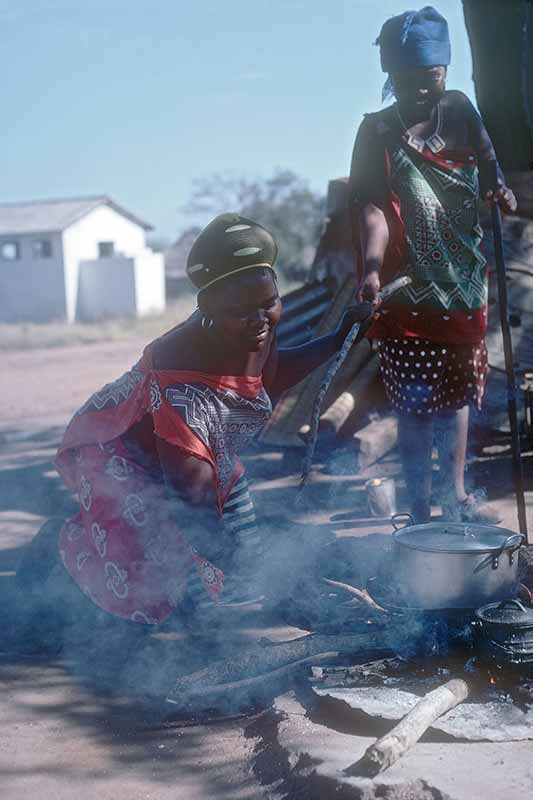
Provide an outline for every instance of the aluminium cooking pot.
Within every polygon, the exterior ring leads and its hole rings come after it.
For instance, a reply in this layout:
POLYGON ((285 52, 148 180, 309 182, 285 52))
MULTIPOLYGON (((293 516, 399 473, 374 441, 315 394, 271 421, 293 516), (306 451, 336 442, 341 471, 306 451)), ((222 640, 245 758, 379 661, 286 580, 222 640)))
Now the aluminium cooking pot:
POLYGON ((449 609, 475 609, 487 604, 516 596, 519 587, 517 550, 525 539, 523 535, 498 526, 465 523, 443 522, 418 525, 410 524, 400 528, 398 522, 401 517, 408 518, 412 522, 410 515, 401 514, 393 517, 391 521, 394 527, 394 567, 398 584, 404 597, 409 599, 411 605, 426 610, 449 609))

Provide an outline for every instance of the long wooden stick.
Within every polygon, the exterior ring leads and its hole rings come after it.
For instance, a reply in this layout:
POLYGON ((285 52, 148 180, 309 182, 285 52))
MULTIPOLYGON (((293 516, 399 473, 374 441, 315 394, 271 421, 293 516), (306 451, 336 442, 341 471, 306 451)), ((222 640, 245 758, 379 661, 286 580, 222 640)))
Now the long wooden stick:
POLYGON ((309 436, 305 455, 302 464, 302 472, 300 482, 300 489, 304 486, 311 470, 313 458, 317 440, 321 409, 326 395, 336 374, 344 362, 350 350, 357 338, 361 327, 361 323, 355 323, 350 330, 334 360, 328 369, 317 394, 314 402, 311 416, 309 436))
POLYGON ((286 664, 267 673, 226 683, 219 683, 206 685, 200 684, 195 686, 188 691, 179 694, 174 690, 171 696, 167 697, 167 702, 180 708, 180 710, 220 706, 235 708, 241 706, 245 701, 252 702, 271 697, 288 690, 294 679, 308 670, 323 663, 330 664, 338 659, 341 654, 336 651, 314 655, 286 664))
POLYGON ((312 634, 291 641, 264 645, 254 645, 240 651, 237 655, 216 661, 204 668, 178 678, 167 698, 169 702, 181 702, 180 698, 184 695, 193 693, 201 687, 231 683, 270 672, 296 661, 327 652, 356 653, 387 650, 388 646, 388 637, 384 627, 370 624, 368 632, 357 634, 335 635, 324 635, 312 634))
POLYGON ((435 720, 465 700, 468 696, 468 685, 462 679, 453 679, 442 686, 430 692, 418 702, 410 712, 387 734, 368 748, 363 756, 359 761, 347 768, 346 773, 350 775, 369 776, 374 776, 390 767, 414 745, 435 720))
POLYGON ((326 578, 323 578, 324 582, 334 587, 339 588, 344 590, 352 596, 352 600, 344 604, 357 606, 361 604, 365 604, 375 611, 382 613, 388 613, 385 609, 374 601, 366 590, 359 589, 349 584, 326 578))
POLYGON ((499 311, 502 334, 505 365, 507 380, 507 403, 510 426, 514 485, 517 504, 517 513, 520 532, 524 534, 528 543, 528 534, 525 499, 523 469, 521 456, 519 423, 518 423, 516 378, 509 315, 506 271, 504 255, 501 213, 498 204, 494 201, 491 207, 494 246, 499 302, 499 311))
MULTIPOLYGON (((302 470, 300 482, 300 490, 304 487, 311 470, 317 439, 321 413, 323 402, 336 374, 346 359, 351 348, 357 339, 362 323, 355 323, 346 337, 343 344, 326 373, 315 398, 311 415, 310 426, 306 451, 302 464, 302 470)), ((411 278, 407 276, 401 276, 382 288, 378 294, 379 300, 384 304, 394 293, 412 282, 411 278)))

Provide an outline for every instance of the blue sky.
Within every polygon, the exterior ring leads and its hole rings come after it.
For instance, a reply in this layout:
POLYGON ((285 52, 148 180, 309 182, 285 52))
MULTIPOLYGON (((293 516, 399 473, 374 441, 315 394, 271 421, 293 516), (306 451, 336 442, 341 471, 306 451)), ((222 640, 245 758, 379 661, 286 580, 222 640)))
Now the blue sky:
MULTIPOLYGON (((379 109, 383 76, 380 69, 378 48, 372 45, 385 18, 419 4, 404 0, 130 0, 0 0, 0 65, 3 76, 2 109, 3 144, 0 155, 1 201, 15 201, 46 197, 107 193, 154 225, 158 234, 173 237, 191 221, 181 211, 190 194, 193 179, 227 171, 251 177, 267 176, 277 167, 289 168, 306 178, 314 189, 325 193, 328 179, 347 173, 355 132, 364 112, 379 109)), ((434 6, 448 18, 452 40, 452 60, 447 86, 462 89, 474 100, 470 55, 460 0, 435 0, 434 6)))

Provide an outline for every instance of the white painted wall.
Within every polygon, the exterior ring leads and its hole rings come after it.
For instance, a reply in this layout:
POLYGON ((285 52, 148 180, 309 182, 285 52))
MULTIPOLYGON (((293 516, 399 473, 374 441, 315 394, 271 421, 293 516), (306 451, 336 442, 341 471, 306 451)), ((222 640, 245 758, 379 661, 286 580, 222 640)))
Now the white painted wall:
POLYGON ((165 305, 164 257, 146 248, 146 232, 144 228, 103 203, 61 233, 9 236, 1 237, 0 241, 11 240, 18 242, 20 249, 20 259, 13 261, 0 261, 0 321, 12 322, 21 320, 42 321, 53 319, 96 319, 106 316, 140 315, 163 310, 165 305), (52 242, 52 259, 37 259, 33 256, 32 239, 47 238, 52 242), (110 258, 99 259, 98 242, 113 242, 115 255, 110 258))
POLYGON ((8 236, 0 237, 0 241, 17 241, 20 248, 20 259, 12 261, 0 261, 0 321, 6 322, 29 321, 41 322, 64 318, 66 314, 66 299, 63 269, 63 257, 62 238, 60 233, 8 236), (34 258, 31 242, 36 239, 48 239, 52 246, 52 258, 34 258))
POLYGON ((115 257, 82 261, 79 266, 79 274, 77 308, 77 318, 88 321, 96 320, 111 316, 128 316, 136 314, 135 265, 135 258, 115 257))
POLYGON ((88 321, 113 316, 140 316, 161 311, 165 308, 165 289, 164 260, 162 255, 147 249, 135 258, 117 257, 83 261, 80 263, 77 308, 77 318, 88 321))
POLYGON ((162 253, 156 253, 149 249, 145 250, 135 258, 135 286, 137 315, 141 316, 152 313, 156 313, 164 310, 166 301, 165 290, 165 270, 164 257, 162 253))
POLYGON ((106 205, 101 205, 67 228, 63 234, 67 315, 68 321, 73 321, 77 314, 79 266, 80 262, 98 259, 98 241, 114 241, 115 253, 130 257, 134 257, 146 248, 146 231, 140 226, 106 205))

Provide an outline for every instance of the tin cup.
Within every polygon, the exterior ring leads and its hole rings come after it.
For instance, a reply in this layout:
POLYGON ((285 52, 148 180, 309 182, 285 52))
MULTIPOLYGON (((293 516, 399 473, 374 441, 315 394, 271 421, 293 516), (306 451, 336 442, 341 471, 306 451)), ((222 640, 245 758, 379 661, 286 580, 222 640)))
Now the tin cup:
POLYGON ((368 507, 371 515, 377 517, 390 517, 396 513, 396 493, 394 480, 391 478, 372 478, 366 482, 365 486, 367 497, 368 507))

